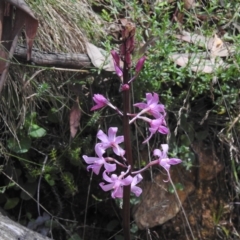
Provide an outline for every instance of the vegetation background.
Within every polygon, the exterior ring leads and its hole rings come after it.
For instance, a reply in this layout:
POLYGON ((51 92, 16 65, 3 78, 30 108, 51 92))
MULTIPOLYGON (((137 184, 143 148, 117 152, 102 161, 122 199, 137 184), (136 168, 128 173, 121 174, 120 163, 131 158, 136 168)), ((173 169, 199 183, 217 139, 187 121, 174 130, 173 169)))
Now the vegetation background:
MULTIPOLYGON (((144 125, 135 125, 132 130, 133 151, 139 166, 143 166, 154 149, 164 141, 169 142, 171 154, 183 159, 182 167, 175 167, 173 174, 174 183, 181 201, 178 213, 163 212, 161 206, 172 199, 169 195, 159 198, 159 207, 154 208, 155 214, 166 216, 175 215, 172 219, 152 228, 140 229, 136 223, 140 219, 133 218, 131 228, 133 239, 239 239, 239 196, 240 192, 239 173, 239 154, 240 110, 239 106, 240 72, 240 1, 211 0, 207 1, 182 0, 157 1, 83 0, 25 0, 39 22, 38 30, 34 43, 33 50, 42 54, 51 54, 64 53, 89 55, 88 43, 95 44, 103 55, 118 47, 118 19, 127 18, 136 24, 136 48, 134 56, 135 61, 143 55, 148 56, 144 68, 137 80, 133 84, 132 99, 137 102, 144 98, 146 92, 157 92, 168 110, 168 123, 171 133, 166 139, 157 136, 145 147, 140 144, 146 134, 144 125)), ((51 67, 22 61, 16 55, 10 66, 8 77, 1 94, 0 116, 1 126, 0 158, 1 168, 0 206, 7 215, 24 225, 58 240, 103 239, 122 239, 121 214, 120 201, 110 199, 110 195, 100 190, 98 185, 101 179, 86 171, 86 167, 82 159, 82 155, 93 155, 97 131, 115 125, 121 131, 121 119, 107 109, 97 112, 91 112, 93 93, 105 94, 117 107, 121 108, 122 102, 119 92, 120 81, 114 72, 104 70, 104 65, 96 67, 95 59, 80 69, 73 69, 69 67, 51 67), (80 122, 74 126, 75 131, 70 123, 76 119, 80 122)), ((17 45, 25 46, 26 39, 22 35, 17 45)), ((135 211, 139 200, 133 198, 131 202, 135 211)), ((174 196, 172 187, 167 185, 167 191, 174 196)), ((153 175, 157 176, 159 169, 153 169, 153 175)))

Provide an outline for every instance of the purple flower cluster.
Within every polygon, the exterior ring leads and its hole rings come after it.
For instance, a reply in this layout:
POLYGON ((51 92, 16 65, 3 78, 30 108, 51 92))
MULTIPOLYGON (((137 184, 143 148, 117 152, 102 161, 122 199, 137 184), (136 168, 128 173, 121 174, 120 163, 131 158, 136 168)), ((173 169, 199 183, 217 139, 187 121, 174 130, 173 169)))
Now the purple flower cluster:
MULTIPOLYGON (((131 171, 131 166, 127 162, 124 156, 126 151, 118 145, 124 142, 124 136, 116 136, 118 129, 117 127, 109 127, 107 136, 102 130, 98 130, 97 137, 101 142, 97 143, 95 147, 95 152, 98 157, 89 157, 85 155, 83 157, 84 161, 88 164, 87 170, 92 169, 93 172, 98 175, 102 167, 104 167, 103 178, 107 183, 102 182, 98 185, 105 191, 112 191, 111 196, 114 198, 123 198, 123 187, 130 185, 131 187, 131 192, 138 196, 142 193, 142 189, 136 185, 142 180, 141 172, 153 165, 160 165, 167 171, 168 177, 167 181, 169 180, 170 174, 170 166, 180 163, 181 159, 173 158, 169 159, 167 155, 168 151, 168 144, 162 144, 161 146, 162 150, 156 148, 152 154, 158 158, 152 161, 142 169, 134 172, 131 171), (122 159, 122 163, 111 157, 103 157, 109 147, 114 153, 122 159), (122 172, 119 176, 113 172, 117 169, 117 165, 118 165, 127 170, 122 172)), ((143 142, 147 142, 156 132, 163 134, 168 134, 169 131, 166 125, 165 117, 166 115, 164 104, 159 103, 159 96, 155 93, 146 93, 146 103, 144 102, 134 104, 134 106, 142 110, 133 117, 129 124, 133 122, 137 119, 141 119, 149 123, 150 136, 143 142), (147 114, 153 117, 151 118, 141 115, 147 114)), ((95 94, 93 99, 96 104, 91 110, 96 110, 108 106, 109 106, 115 110, 118 109, 110 103, 105 97, 99 94, 95 94)))
POLYGON ((116 155, 121 157, 125 162, 124 157, 125 151, 118 145, 124 141, 124 136, 116 136, 118 128, 116 127, 110 127, 108 131, 108 136, 102 130, 98 130, 97 137, 102 142, 95 144, 95 150, 97 157, 89 157, 85 155, 83 157, 84 161, 88 164, 87 170, 92 169, 94 173, 98 175, 102 166, 104 166, 103 179, 110 184, 100 183, 100 187, 105 191, 112 190, 112 198, 123 198, 123 186, 131 185, 131 191, 137 196, 141 195, 142 189, 136 186, 142 179, 140 172, 133 177, 129 175, 125 176, 129 173, 130 168, 125 165, 119 163, 116 159, 108 157, 103 157, 103 155, 106 151, 106 149, 111 148, 116 155), (116 163, 123 166, 123 167, 128 168, 126 172, 122 172, 118 177, 116 174, 112 174, 109 178, 108 173, 116 171, 116 163), (110 162, 116 162, 114 163, 108 163, 110 162))

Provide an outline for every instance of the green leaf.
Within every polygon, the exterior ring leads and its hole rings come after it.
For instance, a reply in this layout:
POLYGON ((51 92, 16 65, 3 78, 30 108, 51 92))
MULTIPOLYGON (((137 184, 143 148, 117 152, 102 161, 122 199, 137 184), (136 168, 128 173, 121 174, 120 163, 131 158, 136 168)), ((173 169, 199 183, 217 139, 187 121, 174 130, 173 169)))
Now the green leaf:
POLYGON ((183 191, 184 189, 184 185, 180 183, 176 183, 175 186, 177 190, 183 191))
POLYGON ((131 233, 135 233, 139 230, 136 224, 132 224, 131 227, 130 231, 131 233))
POLYGON ((4 210, 8 210, 13 209, 16 205, 17 207, 17 205, 19 202, 19 198, 9 198, 5 204, 4 206, 4 210))
POLYGON ((24 127, 29 128, 32 122, 34 122, 36 119, 37 113, 35 112, 30 112, 32 113, 28 113, 25 118, 24 127))
POLYGON ((1 194, 5 193, 6 189, 6 186, 2 186, 4 187, 0 187, 0 193, 3 193, 1 194))
POLYGON ((31 146, 31 142, 30 138, 26 137, 21 137, 20 136, 19 141, 18 143, 16 140, 17 139, 11 138, 7 140, 7 145, 10 150, 16 153, 25 153, 29 151, 27 150, 29 150, 31 146))
POLYGON ((30 134, 28 135, 34 138, 40 138, 46 135, 46 131, 45 129, 40 127, 36 124, 31 124, 28 134, 30 134))
POLYGON ((51 176, 50 174, 46 174, 45 173, 44 178, 48 183, 50 186, 54 186, 55 185, 55 181, 54 180, 51 176))
MULTIPOLYGON (((181 183, 178 183, 174 184, 174 185, 177 191, 178 190, 183 191, 184 189, 184 187, 181 183)), ((170 187, 169 185, 168 192, 173 193, 174 193, 174 189, 172 185, 170 187)))

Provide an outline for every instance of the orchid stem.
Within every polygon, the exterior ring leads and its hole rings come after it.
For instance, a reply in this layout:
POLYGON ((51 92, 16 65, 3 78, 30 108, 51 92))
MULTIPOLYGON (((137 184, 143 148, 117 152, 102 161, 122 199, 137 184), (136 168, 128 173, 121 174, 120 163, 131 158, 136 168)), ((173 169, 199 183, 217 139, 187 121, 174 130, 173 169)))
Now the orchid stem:
MULTIPOLYGON (((126 154, 127 163, 131 166, 130 173, 133 168, 132 151, 130 133, 130 129, 128 113, 131 112, 130 105, 130 92, 129 90, 127 91, 123 91, 123 120, 124 138, 124 142, 126 154)), ((126 240, 130 240, 130 185, 128 186, 124 186, 123 191, 123 225, 124 239, 126 240)), ((123 84, 128 83, 129 73, 128 68, 126 62, 124 62, 123 77, 123 84)))

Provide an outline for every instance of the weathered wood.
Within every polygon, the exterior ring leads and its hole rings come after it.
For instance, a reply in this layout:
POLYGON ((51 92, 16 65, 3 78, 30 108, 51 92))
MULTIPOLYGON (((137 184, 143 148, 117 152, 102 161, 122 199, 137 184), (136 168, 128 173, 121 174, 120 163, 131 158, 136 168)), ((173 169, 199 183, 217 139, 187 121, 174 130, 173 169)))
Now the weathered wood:
MULTIPOLYGON (((35 65, 49 67, 58 67, 63 68, 80 69, 84 69, 88 68, 92 66, 91 62, 89 58, 86 54, 66 53, 46 53, 42 52, 32 49, 32 53, 31 57, 30 62, 35 65)), ((18 46, 14 52, 14 56, 17 60, 26 62, 27 50, 26 48, 18 46)))
POLYGON ((15 222, 6 216, 5 216, 0 213, 0 239, 3 240, 50 240, 50 238, 44 236, 37 233, 23 226, 16 222, 15 222))

